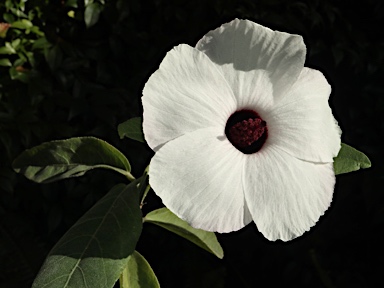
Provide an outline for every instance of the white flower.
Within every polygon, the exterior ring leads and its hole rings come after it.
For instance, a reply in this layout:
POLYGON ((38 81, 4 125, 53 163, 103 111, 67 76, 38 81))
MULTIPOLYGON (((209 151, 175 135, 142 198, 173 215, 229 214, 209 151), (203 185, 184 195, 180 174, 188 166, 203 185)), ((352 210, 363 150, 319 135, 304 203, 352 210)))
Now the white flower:
POLYGON ((253 220, 261 233, 269 240, 290 240, 301 235, 315 224, 331 203, 335 181, 333 160, 340 148, 340 130, 328 104, 331 88, 321 72, 304 67, 306 49, 301 36, 271 30, 250 21, 236 19, 203 36, 194 48, 184 44, 177 46, 167 53, 159 68, 149 79, 144 88, 142 100, 144 109, 143 124, 144 135, 149 146, 156 152, 150 163, 149 182, 155 192, 169 209, 194 227, 211 231, 224 232, 237 231, 253 220))

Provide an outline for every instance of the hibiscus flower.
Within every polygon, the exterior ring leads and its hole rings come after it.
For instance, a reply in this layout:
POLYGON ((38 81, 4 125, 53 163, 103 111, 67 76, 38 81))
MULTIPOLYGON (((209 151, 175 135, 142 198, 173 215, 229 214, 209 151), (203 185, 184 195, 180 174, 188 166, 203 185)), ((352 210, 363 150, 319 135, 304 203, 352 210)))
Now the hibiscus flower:
POLYGON ((148 145, 156 152, 150 163, 149 182, 155 192, 170 210, 196 228, 224 233, 239 230, 253 220, 259 230, 267 239, 287 241, 299 236, 310 229, 330 205, 334 189, 335 179, 333 160, 340 148, 340 130, 328 104, 331 87, 321 72, 304 66, 306 48, 301 36, 275 31, 247 20, 235 20, 207 33, 194 47, 182 43, 167 53, 158 70, 151 75, 143 90, 143 130, 148 145))

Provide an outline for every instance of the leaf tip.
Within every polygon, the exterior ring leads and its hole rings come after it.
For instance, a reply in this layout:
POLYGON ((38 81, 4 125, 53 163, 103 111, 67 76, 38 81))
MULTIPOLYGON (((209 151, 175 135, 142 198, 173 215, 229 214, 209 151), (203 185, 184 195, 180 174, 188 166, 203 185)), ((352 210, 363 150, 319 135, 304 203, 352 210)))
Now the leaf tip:
POLYGON ((371 166, 371 162, 369 158, 367 156, 366 158, 366 162, 362 162, 361 164, 361 168, 364 169, 370 168, 371 166))

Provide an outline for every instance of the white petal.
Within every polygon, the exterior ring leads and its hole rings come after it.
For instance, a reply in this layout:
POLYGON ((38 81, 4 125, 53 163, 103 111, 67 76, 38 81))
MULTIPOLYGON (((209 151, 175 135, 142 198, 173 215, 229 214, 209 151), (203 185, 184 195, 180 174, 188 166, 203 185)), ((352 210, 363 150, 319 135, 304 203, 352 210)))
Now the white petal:
POLYGON ((308 68, 304 68, 298 80, 287 93, 287 95, 278 102, 268 116, 264 119, 267 123, 269 134, 268 143, 275 145, 295 157, 308 161, 324 163, 327 162, 333 162, 333 157, 336 157, 340 148, 341 142, 340 138, 341 132, 329 106, 328 100, 331 90, 330 86, 321 72, 308 68))
POLYGON ((149 182, 154 191, 171 211, 194 227, 210 231, 225 232, 237 231, 252 221, 244 199, 242 180, 243 167, 245 155, 235 149, 223 135, 223 128, 204 128, 184 135, 168 142, 159 149, 151 160, 149 174, 149 182))
POLYGON ((174 48, 166 55, 159 68, 149 79, 144 88, 142 100, 144 112, 143 117, 143 128, 146 141, 151 148, 156 151, 160 145, 185 133, 202 128, 214 126, 225 126, 228 116, 234 111, 236 103, 231 90, 221 73, 205 54, 192 47, 183 44, 174 48))
POLYGON ((273 87, 268 74, 265 70, 255 70, 247 72, 241 71, 237 71, 233 78, 233 90, 237 103, 237 110, 246 109, 250 109, 256 111, 263 119, 263 116, 273 109, 274 100, 273 93, 273 87))
POLYGON ((267 70, 274 85, 274 95, 278 98, 282 95, 284 91, 294 83, 299 75, 301 70, 304 66, 306 51, 305 45, 301 36, 272 30, 268 28, 247 20, 242 20, 236 19, 231 22, 223 25, 219 28, 208 33, 197 43, 196 48, 206 53, 213 62, 220 66, 229 84, 233 86, 233 75, 238 71, 249 71, 257 69, 262 69, 267 70))
POLYGON ((316 223, 320 217, 330 205, 332 198, 334 188, 335 180, 332 163, 318 164, 303 161, 291 156, 286 153, 267 145, 258 152, 249 156, 245 165, 244 182, 245 196, 247 204, 258 229, 266 238, 273 241, 279 239, 286 241, 293 239, 301 235, 316 223))

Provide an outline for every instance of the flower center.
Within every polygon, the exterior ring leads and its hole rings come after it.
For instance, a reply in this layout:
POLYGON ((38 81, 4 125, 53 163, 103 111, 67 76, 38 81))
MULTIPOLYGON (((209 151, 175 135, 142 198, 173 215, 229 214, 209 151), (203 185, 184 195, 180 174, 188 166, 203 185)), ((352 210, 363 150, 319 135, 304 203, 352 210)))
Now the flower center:
POLYGON ((232 144, 237 149, 245 154, 251 154, 259 151, 265 142, 267 138, 268 134, 266 123, 256 112, 252 110, 247 110, 246 109, 237 111, 230 116, 227 121, 225 129, 225 133, 228 139, 232 144))

